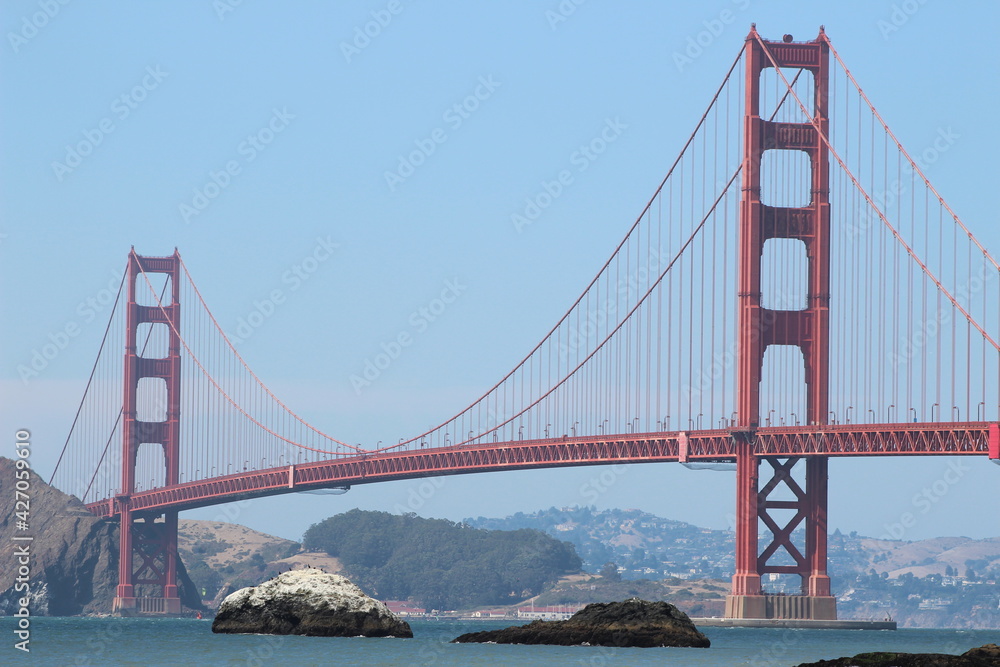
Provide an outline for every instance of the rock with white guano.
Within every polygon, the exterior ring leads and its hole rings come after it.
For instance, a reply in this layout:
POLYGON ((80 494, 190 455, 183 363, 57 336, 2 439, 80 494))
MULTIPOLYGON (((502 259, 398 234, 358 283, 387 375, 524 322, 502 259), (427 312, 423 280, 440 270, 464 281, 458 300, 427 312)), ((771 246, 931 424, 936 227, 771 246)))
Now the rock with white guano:
POLYGON ((240 589, 224 599, 213 622, 212 629, 214 633, 240 633, 285 634, 318 636, 412 637, 412 631, 407 623, 394 615, 385 604, 364 594, 361 589, 342 576, 323 572, 313 567, 285 572, 257 586, 240 589))

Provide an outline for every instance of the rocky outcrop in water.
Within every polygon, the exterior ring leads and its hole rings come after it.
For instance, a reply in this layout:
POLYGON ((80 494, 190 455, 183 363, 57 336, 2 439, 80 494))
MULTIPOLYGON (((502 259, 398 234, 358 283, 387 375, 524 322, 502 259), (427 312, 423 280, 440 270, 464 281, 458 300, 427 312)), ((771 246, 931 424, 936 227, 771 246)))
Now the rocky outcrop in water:
POLYGON ((667 602, 650 602, 634 598, 621 602, 590 604, 566 621, 536 621, 524 626, 517 626, 499 630, 467 633, 452 641, 459 643, 488 642, 507 644, 593 645, 623 647, 710 647, 710 640, 695 627, 688 616, 667 602))
POLYGON ((984 646, 971 649, 962 655, 897 653, 891 652, 863 653, 856 656, 801 664, 797 667, 1000 667, 1000 646, 992 643, 984 646))
MULTIPOLYGON (((18 600, 26 594, 18 589, 17 557, 15 550, 29 544, 29 594, 31 615, 68 615, 110 613, 118 579, 118 524, 114 521, 101 519, 91 514, 79 500, 47 484, 32 471, 28 479, 29 510, 26 530, 18 529, 15 511, 15 461, 0 457, 0 565, 0 616, 16 612, 18 600), (33 537, 30 542, 12 540, 15 535, 33 537)), ((192 609, 203 609, 183 566, 178 564, 178 581, 182 604, 192 609)))
POLYGON ((248 633, 322 636, 413 637, 409 625, 392 614, 384 603, 370 598, 346 578, 339 575, 329 574, 313 568, 285 572, 255 587, 243 588, 229 595, 222 601, 212 626, 213 633, 248 633))

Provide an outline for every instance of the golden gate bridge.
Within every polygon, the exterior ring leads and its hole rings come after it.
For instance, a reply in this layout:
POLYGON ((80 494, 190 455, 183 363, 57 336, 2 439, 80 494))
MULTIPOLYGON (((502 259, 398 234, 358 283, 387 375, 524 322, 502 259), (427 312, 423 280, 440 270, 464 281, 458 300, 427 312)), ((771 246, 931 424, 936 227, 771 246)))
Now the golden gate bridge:
POLYGON ((737 463, 736 568, 726 612, 729 618, 836 619, 826 559, 828 463, 833 456, 967 455, 1000 459, 1000 266, 934 187, 880 115, 822 30, 812 41, 766 40, 752 30, 665 177, 595 276, 536 346, 480 396, 436 426, 386 446, 349 445, 309 423, 284 404, 251 369, 211 313, 179 253, 156 258, 132 252, 84 395, 50 482, 81 498, 93 514, 120 521, 119 582, 113 607, 123 613, 177 613, 177 512, 242 499, 427 476, 572 466, 660 462, 737 463), (768 574, 799 577, 802 595, 769 595, 761 581, 768 574))

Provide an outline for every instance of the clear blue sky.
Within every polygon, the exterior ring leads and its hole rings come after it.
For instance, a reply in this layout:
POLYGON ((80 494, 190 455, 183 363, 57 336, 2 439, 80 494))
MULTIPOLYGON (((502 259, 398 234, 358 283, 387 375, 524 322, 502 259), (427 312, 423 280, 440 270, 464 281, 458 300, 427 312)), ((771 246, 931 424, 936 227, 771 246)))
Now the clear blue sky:
MULTIPOLYGON (((930 144, 943 127, 961 137, 929 170, 930 178, 988 248, 1000 253, 994 191, 999 130, 991 118, 1000 106, 995 32, 1000 10, 997 3, 891 2, 582 2, 494 3, 382 1, 349 3, 201 1, 104 3, 7 0, 0 6, 2 86, 0 105, 0 270, 2 274, 2 431, 11 442, 16 428, 33 430, 35 466, 47 476, 65 436, 100 339, 105 313, 88 323, 77 306, 96 296, 119 274, 131 244, 142 254, 165 255, 178 246, 217 317, 230 333, 273 288, 286 289, 288 300, 240 346, 247 360, 285 401, 327 432, 369 445, 414 433, 451 415, 497 380, 536 343, 595 273, 659 182, 754 22, 765 37, 813 38, 821 24, 902 142, 918 150, 930 144), (600 131, 609 118, 628 127, 529 228, 516 232, 510 215, 569 163, 575 150, 600 131), (461 296, 359 397, 349 383, 383 342, 410 328, 410 315, 438 295, 450 279, 467 286, 461 296), (38 376, 23 384, 17 370, 53 335, 74 323, 80 330, 38 376), (313 253, 320 238, 340 246, 293 290, 285 275, 313 253), (414 172, 390 184, 385 177, 416 144, 437 138, 433 152, 414 172), (196 198, 230 162, 236 166, 210 201, 196 198), (479 107, 463 116, 448 110, 478 90, 479 107), (679 66, 677 57, 699 38, 705 46, 679 66), (83 142, 94 147, 77 161, 66 149, 83 142)), ((612 476, 600 467, 441 479, 417 513, 454 519, 576 504, 636 508, 715 528, 728 526, 733 507, 733 475, 649 464, 612 476), (603 472, 615 483, 596 495, 585 485, 603 472)), ((879 536, 906 511, 918 515, 905 537, 1000 535, 995 511, 1000 467, 975 460, 925 513, 913 497, 948 474, 949 460, 835 460, 831 465, 830 527, 879 536)), ((297 540, 310 523, 353 507, 393 511, 422 488, 417 481, 360 487, 341 497, 299 495, 258 501, 239 509, 238 522, 297 540)), ((221 512, 210 507, 187 516, 210 519, 221 512)))

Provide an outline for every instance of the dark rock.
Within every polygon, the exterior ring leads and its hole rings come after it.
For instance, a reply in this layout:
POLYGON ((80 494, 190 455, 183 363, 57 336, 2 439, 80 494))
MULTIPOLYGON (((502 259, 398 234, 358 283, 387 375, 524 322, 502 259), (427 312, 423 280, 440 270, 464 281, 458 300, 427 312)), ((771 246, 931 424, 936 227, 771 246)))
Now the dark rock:
POLYGON ((536 621, 524 626, 517 626, 499 630, 467 633, 452 641, 457 643, 490 642, 506 644, 523 644, 592 645, 624 647, 710 647, 710 640, 696 628, 687 615, 665 602, 650 602, 633 598, 622 602, 590 604, 566 621, 536 621))
POLYGON ((992 643, 983 646, 971 649, 962 655, 965 657, 986 658, 994 659, 1000 665, 1000 647, 996 644, 992 643))
POLYGON ((892 652, 862 653, 852 657, 846 657, 833 660, 824 660, 808 663, 802 663, 796 667, 1000 667, 1000 648, 995 643, 972 649, 961 655, 896 653, 892 652))
POLYGON ((257 586, 240 589, 223 599, 211 629, 217 633, 247 633, 321 636, 412 637, 412 631, 407 623, 390 612, 384 603, 368 597, 358 587, 342 576, 326 573, 314 568, 285 572, 257 586))
MULTIPOLYGON (((6 565, 16 563, 15 548, 26 543, 12 540, 15 535, 34 537, 30 543, 30 610, 32 615, 111 614, 118 578, 119 528, 116 520, 105 520, 92 515, 78 499, 47 484, 32 471, 28 477, 30 505, 27 530, 17 530, 15 510, 15 461, 0 457, 0 563, 5 564, 0 570, 0 615, 11 615, 24 592, 16 589, 17 568, 6 565)), ((199 597, 182 564, 178 563, 178 582, 182 604, 190 609, 204 610, 199 597)))

